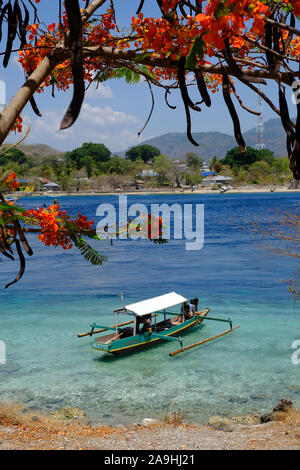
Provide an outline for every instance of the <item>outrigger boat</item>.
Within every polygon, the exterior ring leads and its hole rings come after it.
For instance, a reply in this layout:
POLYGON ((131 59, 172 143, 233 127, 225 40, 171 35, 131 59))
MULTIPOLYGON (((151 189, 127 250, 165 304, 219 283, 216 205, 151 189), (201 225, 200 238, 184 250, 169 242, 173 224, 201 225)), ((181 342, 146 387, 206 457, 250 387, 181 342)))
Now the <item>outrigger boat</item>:
POLYGON ((156 344, 162 341, 168 341, 179 343, 180 349, 170 353, 170 357, 198 345, 205 343, 232 331, 240 325, 232 327, 232 320, 228 320, 208 317, 210 308, 206 308, 194 314, 191 318, 185 319, 182 312, 173 312, 165 311, 169 308, 184 304, 187 299, 175 292, 171 292, 166 294, 122 307, 114 310, 116 318, 116 324, 111 327, 100 325, 92 323, 90 332, 77 335, 79 337, 90 336, 110 330, 114 332, 97 337, 92 343, 92 348, 96 350, 117 355, 135 351, 141 348, 156 344), (176 336, 186 332, 192 328, 201 324, 205 320, 210 320, 228 322, 230 326, 230 329, 213 337, 183 348, 183 340, 181 336, 176 336), (118 324, 118 317, 121 313, 134 316, 133 320, 118 324), (146 317, 150 317, 152 321, 151 326, 146 327, 144 326, 140 332, 139 324, 144 323, 146 317), (162 320, 158 321, 159 314, 163 316, 162 320))

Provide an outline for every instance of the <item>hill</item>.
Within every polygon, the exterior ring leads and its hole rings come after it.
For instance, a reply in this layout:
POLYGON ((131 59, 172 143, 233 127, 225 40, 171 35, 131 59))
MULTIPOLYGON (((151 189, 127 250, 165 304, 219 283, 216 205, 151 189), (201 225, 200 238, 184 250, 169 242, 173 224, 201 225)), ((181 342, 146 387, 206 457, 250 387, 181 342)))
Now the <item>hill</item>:
MULTIPOLYGON (((53 160, 64 159, 65 153, 44 144, 20 144, 16 147, 24 152, 26 156, 30 158, 37 164, 43 163, 43 160, 49 159, 53 160)), ((6 149, 4 148, 9 147, 13 144, 4 144, 0 149, 6 149)))
MULTIPOLYGON (((216 155, 219 158, 225 158, 226 152, 237 145, 234 137, 230 135, 219 132, 200 132, 202 133, 193 132, 194 139, 199 143, 199 147, 193 146, 187 138, 185 133, 168 133, 158 137, 153 138, 143 142, 143 144, 148 144, 158 147, 162 153, 173 159, 179 159, 184 157, 187 152, 193 152, 201 156, 204 160, 208 161, 212 157, 216 155)), ((276 157, 286 157, 285 134, 280 119, 272 119, 265 122, 264 130, 265 134, 265 147, 273 151, 276 157)), ((256 127, 243 134, 247 145, 253 147, 256 145, 256 127)))
POLYGON ((33 144, 29 145, 25 144, 21 144, 17 147, 24 152, 26 156, 34 158, 39 158, 43 159, 44 158, 55 157, 56 159, 64 157, 64 153, 45 144, 33 144))

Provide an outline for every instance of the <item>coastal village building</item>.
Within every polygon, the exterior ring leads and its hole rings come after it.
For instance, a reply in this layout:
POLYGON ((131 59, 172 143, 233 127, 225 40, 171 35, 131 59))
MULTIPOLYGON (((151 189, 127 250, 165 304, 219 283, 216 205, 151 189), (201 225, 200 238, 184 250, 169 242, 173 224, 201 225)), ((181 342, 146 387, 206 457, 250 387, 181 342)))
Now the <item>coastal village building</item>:
POLYGON ((208 175, 203 179, 202 184, 203 186, 207 187, 211 185, 219 185, 230 184, 234 181, 233 180, 232 178, 228 176, 216 175, 217 176, 212 175, 208 175))
POLYGON ((53 182, 50 182, 43 185, 43 190, 46 191, 56 191, 60 189, 60 186, 57 184, 53 182))
POLYGON ((158 176, 158 173, 154 172, 152 169, 146 169, 142 170, 142 171, 140 175, 136 175, 137 177, 141 176, 139 177, 146 178, 152 178, 158 176))
POLYGON ((34 189, 34 184, 28 180, 18 180, 19 188, 18 187, 17 191, 32 192, 33 192, 35 188, 34 189))

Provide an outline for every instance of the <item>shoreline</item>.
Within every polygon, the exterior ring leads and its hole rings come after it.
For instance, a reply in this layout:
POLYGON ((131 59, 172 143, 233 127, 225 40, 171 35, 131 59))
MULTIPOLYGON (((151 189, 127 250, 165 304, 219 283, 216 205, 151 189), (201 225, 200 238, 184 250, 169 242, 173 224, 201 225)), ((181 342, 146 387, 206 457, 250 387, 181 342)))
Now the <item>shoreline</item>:
MULTIPOLYGON (((7 194, 7 196, 13 197, 17 195, 21 197, 49 197, 53 198, 67 196, 107 196, 130 195, 141 195, 145 196, 152 195, 189 195, 193 194, 212 195, 220 194, 219 190, 201 188, 193 190, 189 189, 176 189, 172 190, 159 188, 160 189, 148 188, 150 189, 145 188, 141 190, 119 190, 97 191, 81 191, 71 192, 65 191, 33 192, 28 194, 24 192, 24 196, 22 193, 18 192, 7 194)), ((228 194, 241 194, 282 193, 300 193, 300 187, 296 188, 278 187, 278 189, 271 191, 270 187, 260 187, 254 188, 246 186, 243 186, 234 188, 227 191, 223 194, 224 198, 228 194)))
POLYGON ((300 449, 300 413, 294 409, 283 412, 267 423, 251 422, 249 414, 249 420, 231 421, 217 416, 209 425, 191 425, 176 421, 176 417, 168 422, 160 422, 149 419, 147 424, 141 423, 131 426, 117 426, 91 425, 88 420, 81 417, 62 421, 47 415, 24 409, 19 405, 9 404, 0 406, 0 450, 95 450, 112 451, 119 450, 128 452, 132 450, 175 450, 181 452, 188 450, 275 450, 300 449))

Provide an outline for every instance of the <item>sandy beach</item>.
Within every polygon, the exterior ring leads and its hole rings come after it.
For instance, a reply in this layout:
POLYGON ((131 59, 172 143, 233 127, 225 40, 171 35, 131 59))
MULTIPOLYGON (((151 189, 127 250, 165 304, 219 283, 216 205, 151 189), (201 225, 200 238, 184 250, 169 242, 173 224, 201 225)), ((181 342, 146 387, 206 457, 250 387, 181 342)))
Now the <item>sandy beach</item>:
MULTIPOLYGON (((193 190, 189 188, 175 189, 146 187, 140 190, 132 189, 112 189, 104 191, 93 191, 89 190, 85 191, 83 190, 75 192, 67 191, 56 191, 25 193, 26 196, 39 197, 45 196, 48 197, 75 196, 116 196, 121 194, 128 195, 134 194, 138 195, 167 194, 176 194, 180 195, 191 194, 196 194, 215 195, 220 194, 219 190, 204 188, 197 188, 193 190)), ((292 192, 300 193, 300 186, 297 188, 290 188, 286 186, 278 186, 275 190, 269 186, 257 186, 249 185, 247 186, 243 186, 235 187, 227 191, 222 195, 235 194, 243 194, 268 193, 272 192, 277 193, 294 193, 292 192)), ((17 193, 13 193, 6 196, 15 197, 17 193)), ((18 197, 22 197, 19 192, 18 197)))

